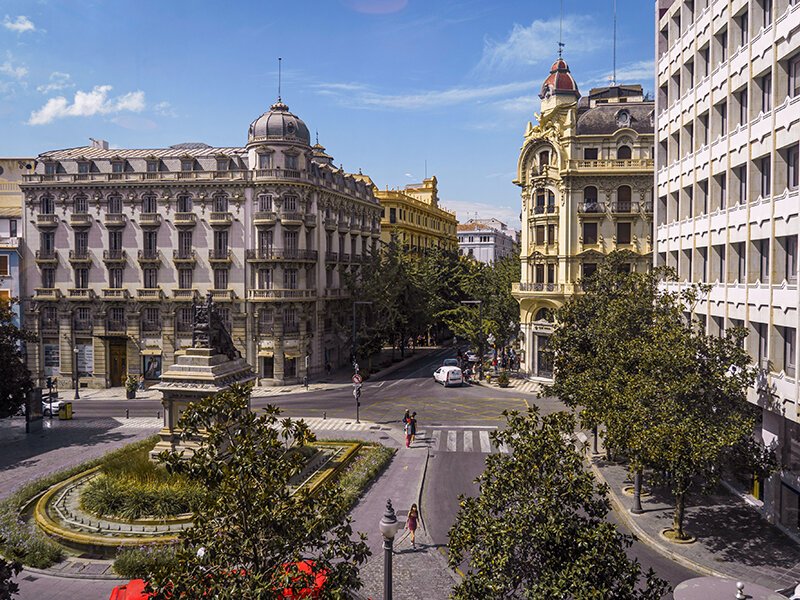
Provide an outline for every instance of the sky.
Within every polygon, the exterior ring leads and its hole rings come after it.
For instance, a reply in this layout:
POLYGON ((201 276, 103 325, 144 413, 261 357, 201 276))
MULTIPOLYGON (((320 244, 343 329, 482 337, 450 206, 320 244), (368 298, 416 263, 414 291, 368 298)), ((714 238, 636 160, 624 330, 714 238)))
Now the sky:
MULTIPOLYGON (((613 0, 563 0, 563 19, 558 0, 321 0, 208 2, 204 0, 0 0, 0 156, 35 156, 45 151, 89 145, 89 138, 107 140, 112 148, 157 148, 183 142, 204 142, 213 146, 245 146, 249 124, 268 108, 278 96, 278 57, 282 57, 281 98, 346 171, 367 173, 380 189, 405 186, 436 174, 441 205, 457 212, 458 219, 495 217, 519 228, 520 189, 512 183, 525 128, 540 108, 538 93, 557 55, 560 21, 565 58, 582 93, 607 83, 613 67, 613 0)), ((617 0, 617 81, 653 91, 654 21, 652 0, 617 0)))

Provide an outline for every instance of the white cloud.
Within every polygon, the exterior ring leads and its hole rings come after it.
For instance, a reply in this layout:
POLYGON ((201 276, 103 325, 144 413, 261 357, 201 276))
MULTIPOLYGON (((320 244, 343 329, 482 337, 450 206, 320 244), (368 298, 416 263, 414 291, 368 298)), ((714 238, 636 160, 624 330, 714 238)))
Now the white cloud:
POLYGON ((172 117, 176 117, 177 114, 171 104, 166 101, 161 102, 153 106, 155 113, 161 116, 172 117))
POLYGON ((49 84, 38 86, 37 89, 40 93, 47 94, 51 92, 74 87, 74 83, 72 83, 70 73, 52 72, 49 78, 49 84))
POLYGON ((111 114, 123 111, 140 112, 145 108, 144 91, 131 92, 115 98, 108 98, 108 94, 113 87, 109 85, 94 86, 91 92, 76 91, 72 104, 63 96, 52 98, 40 109, 31 113, 28 125, 44 125, 60 118, 82 116, 91 116, 99 114, 111 114))
POLYGON ((4 27, 19 34, 28 31, 35 31, 36 29, 32 21, 28 17, 20 15, 13 21, 9 15, 6 15, 3 24, 4 27))
POLYGON ((404 173, 405 177, 413 179, 415 177, 410 173, 404 173))
POLYGON ((532 113, 540 108, 540 99, 537 94, 521 96, 498 101, 494 106, 503 111, 511 113, 532 113))
MULTIPOLYGON (((639 61, 621 66, 616 72, 616 81, 621 84, 642 84, 643 88, 650 89, 654 85, 655 77, 655 63, 653 59, 639 61)), ((613 75, 613 71, 609 70, 592 79, 587 83, 604 85, 608 85, 613 75)))
POLYGON ((408 0, 339 0, 344 6, 358 12, 369 14, 388 14, 400 11, 407 6, 408 0))
POLYGON ((389 94, 374 92, 363 86, 351 88, 354 93, 343 93, 342 84, 321 84, 317 87, 321 93, 334 96, 344 104, 351 107, 368 108, 385 108, 414 110, 418 109, 443 107, 489 99, 512 93, 517 93, 539 86, 537 82, 525 81, 490 86, 476 87, 459 87, 442 90, 430 90, 407 94, 389 94))
POLYGON ((22 79, 27 75, 28 71, 27 67, 23 66, 14 66, 10 60, 6 60, 0 67, 0 73, 8 75, 17 79, 22 79))
POLYGON ((520 214, 521 210, 520 206, 513 206, 494 204, 444 200, 439 203, 451 210, 455 210, 458 221, 462 223, 466 222, 469 218, 496 218, 505 223, 510 227, 516 229, 521 229, 520 214))
MULTIPOLYGON (((499 41, 485 39, 482 57, 476 67, 477 71, 490 71, 551 62, 557 55, 559 34, 559 19, 535 20, 528 26, 515 24, 505 40, 499 41)), ((564 16, 562 25, 563 33, 562 37, 566 40, 576 40, 575 44, 568 44, 566 51, 568 56, 589 52, 598 47, 599 42, 596 29, 589 16, 564 16)))

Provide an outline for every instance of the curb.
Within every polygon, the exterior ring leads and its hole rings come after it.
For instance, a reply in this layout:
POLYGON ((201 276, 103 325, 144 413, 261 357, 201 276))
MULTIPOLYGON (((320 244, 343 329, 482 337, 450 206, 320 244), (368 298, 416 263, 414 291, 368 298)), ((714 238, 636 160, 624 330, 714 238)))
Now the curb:
POLYGON ((102 581, 126 583, 131 580, 128 578, 122 578, 117 575, 86 575, 79 573, 70 573, 54 572, 50 570, 44 570, 26 566, 20 573, 20 577, 25 573, 57 579, 71 579, 91 581, 102 581))
POLYGON ((620 500, 616 493, 608 483, 591 459, 591 457, 585 458, 596 478, 607 486, 613 509, 619 518, 634 534, 637 539, 654 551, 674 562, 701 575, 722 578, 737 577, 704 566, 670 549, 658 542, 642 529, 629 514, 628 510, 620 500))

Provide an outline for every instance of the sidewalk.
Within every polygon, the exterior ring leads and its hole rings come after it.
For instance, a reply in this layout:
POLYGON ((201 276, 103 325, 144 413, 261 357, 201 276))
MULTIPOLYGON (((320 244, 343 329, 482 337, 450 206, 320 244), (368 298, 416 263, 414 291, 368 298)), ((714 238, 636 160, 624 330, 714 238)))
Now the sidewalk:
POLYGON ((613 507, 618 516, 634 533, 639 540, 657 552, 679 564, 706 576, 728 577, 751 582, 776 590, 794 587, 800 580, 800 547, 778 528, 765 520, 756 509, 748 505, 738 496, 725 489, 711 496, 693 493, 687 503, 684 525, 687 533, 696 537, 696 541, 688 544, 673 543, 661 536, 661 531, 672 526, 673 505, 671 496, 666 489, 643 487, 642 506, 645 512, 637 516, 630 512, 633 502, 632 494, 626 493, 623 489, 632 485, 625 466, 607 461, 603 456, 590 454, 586 458, 599 480, 608 484, 613 507))

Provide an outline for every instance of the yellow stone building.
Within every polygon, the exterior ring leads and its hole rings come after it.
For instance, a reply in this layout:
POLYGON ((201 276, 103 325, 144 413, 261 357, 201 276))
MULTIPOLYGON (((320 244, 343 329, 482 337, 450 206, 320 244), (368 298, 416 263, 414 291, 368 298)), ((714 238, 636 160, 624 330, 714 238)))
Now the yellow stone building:
POLYGON ((381 220, 381 243, 388 244, 396 228, 400 241, 409 246, 413 250, 420 250, 440 246, 445 246, 455 249, 458 243, 456 234, 457 222, 455 213, 439 206, 438 202, 437 179, 433 177, 424 179, 421 184, 407 184, 404 189, 388 189, 384 191, 374 188, 374 194, 384 208, 381 220))
POLYGON ((541 113, 536 126, 528 123, 514 183, 522 187, 521 281, 511 290, 520 304, 520 325, 524 337, 522 367, 532 379, 552 379, 552 363, 545 349, 552 330, 551 312, 579 290, 576 281, 593 272, 604 255, 616 250, 629 250, 635 254, 628 267, 637 271, 648 269, 652 261, 653 118, 654 102, 645 99, 640 85, 623 86, 617 85, 591 90, 588 96, 582 97, 565 61, 559 57, 541 88, 541 113))

